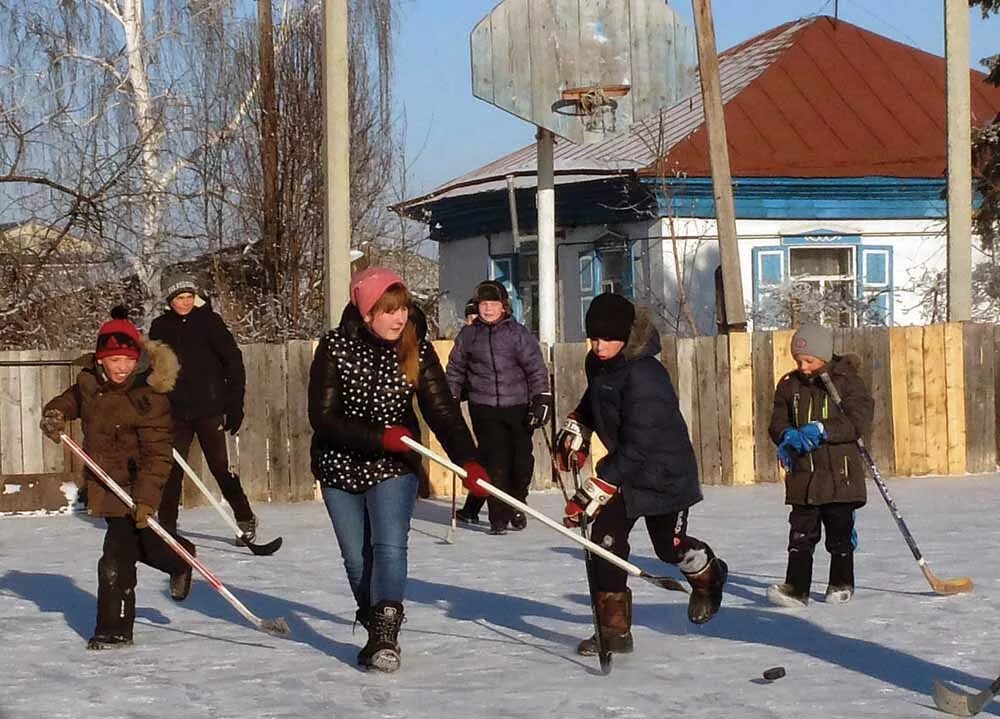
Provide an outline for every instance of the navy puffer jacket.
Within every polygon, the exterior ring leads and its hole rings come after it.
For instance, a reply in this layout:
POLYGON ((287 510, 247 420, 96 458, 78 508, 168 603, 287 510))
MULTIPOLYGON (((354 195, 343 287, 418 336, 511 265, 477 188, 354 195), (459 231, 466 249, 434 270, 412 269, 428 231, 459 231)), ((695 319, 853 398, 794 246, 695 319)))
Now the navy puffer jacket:
POLYGON ((658 334, 644 311, 638 311, 628 342, 621 353, 610 360, 601 361, 590 351, 586 358, 587 389, 575 412, 577 419, 595 431, 610 453, 597 464, 596 475, 620 488, 629 517, 663 515, 685 510, 702 499, 696 459, 686 423, 680 411, 678 399, 666 368, 656 358, 661 346, 658 334))
POLYGON ((548 390, 548 372, 543 359, 539 342, 529 330, 507 314, 503 319, 491 325, 478 319, 461 330, 450 353, 446 375, 452 394, 458 399, 467 398, 471 404, 504 407, 528 404, 532 397, 548 390))

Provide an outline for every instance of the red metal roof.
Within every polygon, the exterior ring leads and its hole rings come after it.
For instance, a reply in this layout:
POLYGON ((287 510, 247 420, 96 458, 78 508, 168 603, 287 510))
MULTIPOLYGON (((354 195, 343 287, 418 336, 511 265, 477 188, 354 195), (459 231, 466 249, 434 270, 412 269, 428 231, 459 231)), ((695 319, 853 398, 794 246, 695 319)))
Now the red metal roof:
MULTIPOLYGON (((727 65, 738 64, 761 43, 773 45, 773 38, 790 30, 794 33, 764 69, 724 102, 732 176, 737 177, 768 176, 793 177, 844 177, 877 176, 929 178, 943 175, 946 165, 945 59, 847 23, 823 16, 782 26, 729 50, 721 58, 721 73, 727 76, 727 65)), ((710 175, 706 136, 702 121, 697 128, 667 152, 668 165, 693 176, 710 175)), ((979 126, 1000 114, 1000 89, 986 84, 982 73, 972 71, 972 122, 979 126)), ((656 172, 652 162, 642 174, 656 172)))

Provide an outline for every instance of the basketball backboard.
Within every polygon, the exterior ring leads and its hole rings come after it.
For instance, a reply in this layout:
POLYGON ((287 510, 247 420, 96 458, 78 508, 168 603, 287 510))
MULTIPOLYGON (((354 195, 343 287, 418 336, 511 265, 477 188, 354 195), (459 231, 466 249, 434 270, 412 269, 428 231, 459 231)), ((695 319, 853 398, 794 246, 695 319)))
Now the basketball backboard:
POLYGON ((504 0, 475 27, 471 35, 473 95, 580 145, 597 142, 627 131, 634 122, 678 101, 695 90, 696 45, 694 33, 663 0, 504 0))

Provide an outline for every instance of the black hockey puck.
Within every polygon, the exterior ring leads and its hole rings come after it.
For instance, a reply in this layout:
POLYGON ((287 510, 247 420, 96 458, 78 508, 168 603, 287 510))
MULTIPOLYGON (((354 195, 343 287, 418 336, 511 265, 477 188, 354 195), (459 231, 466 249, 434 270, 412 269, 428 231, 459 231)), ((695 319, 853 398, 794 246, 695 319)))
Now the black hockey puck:
POLYGON ((772 681, 779 679, 785 676, 786 674, 784 667, 778 666, 767 669, 763 673, 763 678, 767 680, 772 681))

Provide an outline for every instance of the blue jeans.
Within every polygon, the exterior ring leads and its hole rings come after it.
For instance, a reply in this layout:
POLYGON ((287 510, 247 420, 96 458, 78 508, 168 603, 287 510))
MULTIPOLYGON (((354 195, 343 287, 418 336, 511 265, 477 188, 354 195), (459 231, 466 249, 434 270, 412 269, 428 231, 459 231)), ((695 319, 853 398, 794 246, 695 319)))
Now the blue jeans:
POLYGON ((361 494, 353 494, 336 488, 322 487, 323 499, 337 537, 349 582, 359 608, 365 609, 384 601, 402 602, 407 574, 407 554, 408 534, 419 487, 418 477, 413 473, 382 481, 361 494))

